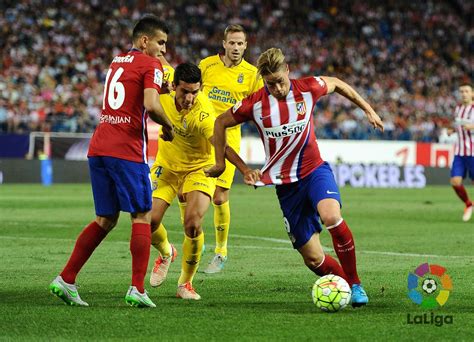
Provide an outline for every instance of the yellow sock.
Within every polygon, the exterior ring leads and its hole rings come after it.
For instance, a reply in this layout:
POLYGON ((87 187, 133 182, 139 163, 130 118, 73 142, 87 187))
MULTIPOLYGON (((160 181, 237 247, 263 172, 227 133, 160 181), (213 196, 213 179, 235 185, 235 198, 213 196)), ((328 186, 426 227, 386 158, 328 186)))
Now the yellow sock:
POLYGON ((160 224, 160 225, 156 231, 152 233, 152 240, 151 244, 158 250, 163 258, 166 258, 171 256, 172 251, 171 246, 168 240, 167 236, 167 232, 163 224, 160 224))
POLYGON ((201 256, 202 249, 204 242, 204 233, 201 233, 200 235, 194 238, 191 238, 185 235, 185 238, 183 244, 183 248, 182 265, 181 274, 178 281, 178 285, 180 285, 188 282, 192 282, 194 276, 198 268, 201 256))
POLYGON ((223 256, 227 256, 227 243, 229 231, 230 221, 230 210, 229 201, 228 201, 220 205, 214 205, 214 222, 216 237, 216 244, 215 253, 223 256))
POLYGON ((180 210, 181 224, 184 225, 184 221, 185 211, 187 206, 187 202, 180 202, 178 201, 179 208, 180 210))

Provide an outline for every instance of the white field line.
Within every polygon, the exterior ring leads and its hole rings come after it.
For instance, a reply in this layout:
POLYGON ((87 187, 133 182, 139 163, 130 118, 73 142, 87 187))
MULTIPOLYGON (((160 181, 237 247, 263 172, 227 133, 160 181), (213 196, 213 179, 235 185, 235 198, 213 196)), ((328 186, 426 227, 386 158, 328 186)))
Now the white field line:
MULTIPOLYGON (((407 257, 441 258, 450 259, 469 259, 474 258, 474 256, 468 255, 464 256, 454 255, 447 255, 425 254, 382 251, 358 250, 357 253, 364 254, 369 254, 390 256, 407 257)), ((231 234, 230 237, 260 241, 265 241, 285 244, 289 246, 287 247, 259 246, 247 245, 243 246, 231 245, 230 248, 245 249, 257 249, 280 250, 293 250, 288 240, 274 238, 270 238, 254 236, 231 234)), ((75 239, 55 238, 45 238, 2 236, 0 234, 0 240, 25 240, 48 241, 52 241, 75 242, 75 239)), ((178 231, 168 230, 168 233, 182 235, 184 232, 178 231)), ((130 242, 121 241, 108 241, 108 243, 127 244, 130 242)), ((323 246, 324 250, 328 252, 333 251, 333 249, 329 247, 323 246)), ((209 247, 214 247, 210 245, 206 245, 209 247)))

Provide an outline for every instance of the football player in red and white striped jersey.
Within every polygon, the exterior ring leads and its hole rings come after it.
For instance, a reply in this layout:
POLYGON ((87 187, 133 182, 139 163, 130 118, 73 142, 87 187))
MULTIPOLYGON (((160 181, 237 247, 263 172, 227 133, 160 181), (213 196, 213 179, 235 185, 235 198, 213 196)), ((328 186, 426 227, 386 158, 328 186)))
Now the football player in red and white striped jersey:
POLYGON ((451 177, 450 181, 453 188, 459 198, 463 201, 465 205, 463 217, 463 221, 468 222, 472 215, 473 205, 463 184, 463 180, 469 172, 469 178, 474 181, 474 111, 472 86, 469 84, 462 84, 459 88, 462 103, 455 108, 454 117, 454 127, 452 131, 457 133, 457 139, 455 147, 455 155, 451 170, 451 177))
POLYGON ((352 305, 355 307, 367 304, 368 300, 357 273, 354 240, 351 231, 341 215, 340 209, 342 205, 338 187, 331 169, 327 163, 321 158, 313 127, 313 114, 316 103, 320 97, 335 92, 347 98, 364 110, 370 123, 376 128, 383 130, 383 124, 380 118, 366 101, 348 84, 334 77, 309 77, 296 80, 289 78, 289 70, 283 54, 280 49, 273 48, 264 52, 258 59, 257 66, 266 86, 240 102, 217 119, 214 127, 216 165, 208 170, 208 176, 218 176, 225 168, 224 156, 225 140, 225 129, 246 121, 254 121, 265 147, 266 160, 262 170, 245 170, 244 175, 246 183, 257 186, 275 184, 284 219, 286 229, 294 248, 300 252, 307 267, 320 276, 332 273, 344 277, 352 287, 352 305), (341 265, 329 255, 324 253, 319 240, 319 234, 322 229, 319 223, 320 218, 331 234, 335 250, 341 265))

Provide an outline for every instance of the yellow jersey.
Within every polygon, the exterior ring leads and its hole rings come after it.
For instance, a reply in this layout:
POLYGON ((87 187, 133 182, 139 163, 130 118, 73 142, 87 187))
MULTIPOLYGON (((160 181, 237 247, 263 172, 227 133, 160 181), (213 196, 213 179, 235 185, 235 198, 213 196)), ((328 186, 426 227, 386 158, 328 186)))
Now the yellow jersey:
MULTIPOLYGON (((202 74, 202 91, 211 102, 214 107, 217 116, 223 113, 240 101, 257 91, 263 87, 263 80, 258 74, 257 68, 243 59, 237 66, 226 67, 219 54, 202 59, 199 64, 202 74)), ((230 146, 238 151, 240 148, 240 125, 227 129, 227 140, 230 146)))
POLYGON ((163 64, 163 80, 168 82, 170 84, 173 82, 174 78, 175 69, 170 65, 168 64, 163 64))
POLYGON ((209 140, 213 135, 214 124, 216 116, 214 108, 210 102, 202 92, 197 95, 195 102, 191 109, 178 111, 175 102, 175 93, 161 95, 160 100, 163 108, 173 126, 175 134, 174 139, 170 142, 159 139, 159 147, 155 163, 163 167, 175 171, 189 171, 198 169, 208 165, 214 164, 214 158, 212 152, 212 146, 209 140))

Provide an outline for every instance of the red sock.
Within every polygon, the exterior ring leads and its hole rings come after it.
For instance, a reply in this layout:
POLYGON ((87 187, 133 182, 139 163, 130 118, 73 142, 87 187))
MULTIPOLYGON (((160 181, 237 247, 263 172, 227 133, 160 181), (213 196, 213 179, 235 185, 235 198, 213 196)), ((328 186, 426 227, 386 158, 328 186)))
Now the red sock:
POLYGON ((144 293, 144 280, 147 270, 150 252, 151 240, 151 231, 150 224, 140 223, 134 223, 132 226, 132 231, 130 243, 130 249, 132 256, 132 286, 136 287, 140 293, 144 293))
POLYGON ((325 258, 321 264, 315 269, 312 270, 317 274, 317 275, 322 276, 329 274, 334 274, 339 276, 345 279, 347 279, 347 277, 344 271, 337 261, 329 255, 327 254, 326 253, 325 258))
POLYGON ((86 226, 78 237, 73 251, 64 269, 60 274, 64 281, 71 284, 74 284, 77 275, 96 248, 108 233, 103 229, 93 220, 87 227, 86 226))
POLYGON ((453 188, 456 193, 461 200, 465 203, 466 207, 472 206, 472 202, 470 201, 466 190, 464 186, 462 184, 458 186, 454 186, 453 184, 453 188))
POLYGON ((355 246, 353 237, 351 231, 347 225, 344 220, 335 227, 328 229, 332 237, 333 245, 342 267, 347 276, 346 280, 351 286, 354 284, 361 284, 357 273, 356 262, 355 246))

